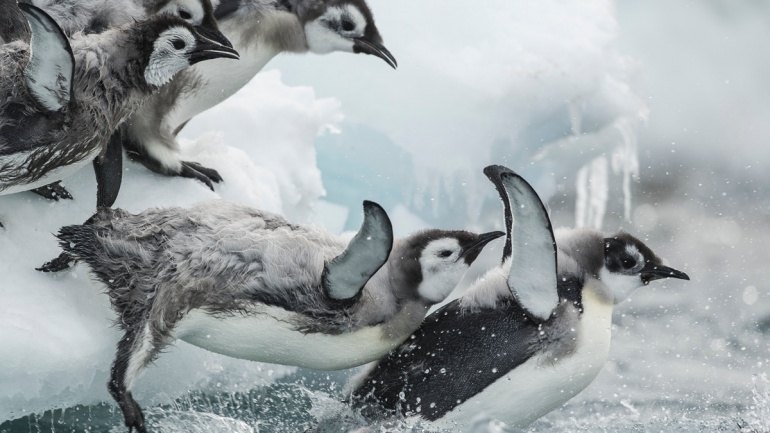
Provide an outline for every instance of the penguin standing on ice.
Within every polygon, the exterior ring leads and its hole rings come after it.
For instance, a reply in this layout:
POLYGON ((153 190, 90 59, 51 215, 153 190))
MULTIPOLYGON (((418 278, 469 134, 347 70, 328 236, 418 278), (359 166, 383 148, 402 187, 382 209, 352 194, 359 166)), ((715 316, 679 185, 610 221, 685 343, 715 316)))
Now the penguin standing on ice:
MULTIPOLYGON (((231 43, 219 30, 214 14, 214 10, 210 0, 131 0, 127 1, 105 0, 82 1, 78 0, 21 0, 22 3, 28 3, 43 9, 60 27, 67 36, 81 37, 80 33, 87 34, 100 33, 108 29, 128 24, 155 15, 164 14, 176 16, 194 26, 197 32, 207 38, 224 44, 231 48, 231 43)), ((49 199, 70 198, 73 197, 58 182, 31 190, 49 199)), ((11 33, 20 23, 12 13, 17 12, 21 15, 13 0, 3 0, 9 3, 13 1, 14 5, 7 13, 0 14, 0 27, 8 28, 7 33, 11 33)), ((117 132, 113 138, 117 146, 121 144, 122 136, 117 132)), ((0 39, 10 40, 1 34, 0 39)), ((27 25, 24 18, 22 24, 27 25)))
POLYGON ((241 55, 241 60, 236 64, 217 62, 197 66, 177 76, 169 85, 164 87, 145 105, 145 109, 135 113, 123 129, 124 146, 129 150, 129 155, 153 171, 165 175, 196 178, 213 189, 212 183, 223 180, 216 171, 196 163, 181 160, 178 144, 175 137, 190 119, 223 101, 244 86, 274 57, 282 52, 327 54, 333 52, 362 53, 378 57, 394 68, 398 63, 384 45, 370 9, 364 0, 222 0, 215 11, 220 29, 232 42, 241 55))
POLYGON ((491 270, 458 299, 431 314, 407 341, 350 383, 352 404, 375 419, 385 413, 402 415, 441 430, 468 431, 474 417, 482 413, 520 429, 561 405, 589 385, 600 371, 608 355, 612 308, 638 288, 654 280, 665 278, 689 279, 686 274, 663 265, 661 259, 639 240, 623 232, 607 238, 593 230, 566 230, 553 232, 546 210, 531 186, 514 172, 499 166, 489 166, 484 172, 495 185, 504 203, 508 233, 501 266, 491 270))
POLYGON ((372 362, 396 347, 416 329, 431 306, 446 299, 487 242, 505 234, 498 231, 479 235, 464 231, 426 230, 393 242, 391 224, 383 208, 372 202, 364 202, 364 221, 358 233, 349 243, 316 227, 292 224, 278 215, 218 199, 188 208, 149 209, 135 216, 121 210, 100 209, 88 224, 63 227, 58 235, 62 249, 87 264, 93 275, 105 284, 124 336, 119 342, 109 384, 110 392, 122 409, 127 426, 145 432, 143 414, 130 393, 136 378, 165 346, 177 338, 214 352, 244 359, 333 371, 372 362))
POLYGON ((118 194, 122 174, 120 141, 109 140, 112 133, 144 100, 181 70, 200 61, 224 57, 238 59, 237 54, 227 43, 201 35, 188 24, 177 18, 165 15, 99 34, 75 39, 72 47, 60 28, 43 10, 28 4, 19 4, 31 27, 31 42, 16 41, 0 46, 0 94, 6 95, 0 103, 0 195, 35 189, 66 177, 93 160, 98 186, 97 206, 110 206, 118 194))

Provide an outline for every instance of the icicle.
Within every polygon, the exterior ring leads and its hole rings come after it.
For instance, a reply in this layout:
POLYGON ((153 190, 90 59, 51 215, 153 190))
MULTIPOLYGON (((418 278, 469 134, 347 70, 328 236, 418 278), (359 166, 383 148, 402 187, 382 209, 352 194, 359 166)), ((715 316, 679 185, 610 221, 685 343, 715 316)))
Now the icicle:
POLYGON ((611 163, 613 173, 620 173, 622 176, 622 183, 624 199, 624 217, 627 221, 631 219, 631 189, 630 184, 632 178, 637 179, 640 172, 637 149, 637 138, 635 122, 627 118, 622 118, 616 121, 615 126, 621 135, 623 140, 613 153, 611 163))
POLYGON ((606 209, 606 205, 608 198, 608 166, 606 157, 600 156, 584 166, 579 170, 576 185, 577 192, 576 211, 576 227, 589 227, 597 229, 601 229, 606 209))

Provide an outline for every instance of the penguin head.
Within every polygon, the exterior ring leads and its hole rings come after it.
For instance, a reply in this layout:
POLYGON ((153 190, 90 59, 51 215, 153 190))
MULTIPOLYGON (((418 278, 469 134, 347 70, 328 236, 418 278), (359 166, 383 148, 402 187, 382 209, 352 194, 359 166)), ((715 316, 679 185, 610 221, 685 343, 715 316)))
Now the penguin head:
POLYGON ((214 16, 214 9, 210 0, 168 0, 161 2, 155 2, 151 5, 155 8, 149 10, 150 15, 165 14, 178 17, 194 27, 196 31, 209 37, 219 41, 232 48, 232 44, 220 31, 216 20, 214 16))
POLYGON ((393 55, 384 47, 382 39, 374 22, 373 14, 366 3, 362 0, 290 0, 294 11, 304 28, 307 46, 310 51, 317 54, 325 54, 337 51, 355 53, 363 53, 379 57, 395 69, 398 63, 393 55))
POLYGON ((144 77, 147 84, 157 87, 166 84, 175 74, 188 67, 201 61, 218 58, 225 58, 238 59, 238 53, 227 43, 222 40, 207 34, 202 34, 185 22, 177 18, 166 15, 162 15, 140 23, 139 35, 140 43, 140 64, 144 59, 144 77))
POLYGON ((429 304, 441 303, 455 288, 477 257, 485 245, 492 240, 505 235, 501 232, 494 232, 479 234, 463 231, 433 230, 420 231, 400 241, 399 246, 395 246, 389 261, 392 286, 406 297, 415 297, 429 304))
POLYGON ((674 278, 689 280, 687 274, 664 265, 662 260, 648 247, 640 240, 625 232, 620 232, 604 240, 604 265, 600 272, 600 278, 611 290, 616 304, 624 300, 637 289, 657 279, 674 278))

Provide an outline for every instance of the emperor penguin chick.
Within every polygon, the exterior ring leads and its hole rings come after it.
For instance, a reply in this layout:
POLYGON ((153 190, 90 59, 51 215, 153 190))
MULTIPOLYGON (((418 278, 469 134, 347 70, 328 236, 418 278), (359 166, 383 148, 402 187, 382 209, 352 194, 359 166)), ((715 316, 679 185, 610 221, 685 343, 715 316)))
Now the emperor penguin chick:
POLYGON ((522 428, 564 403, 588 386, 600 371, 609 353, 612 306, 622 301, 634 290, 654 280, 665 278, 689 279, 686 274, 663 265, 661 259, 639 240, 624 232, 607 237, 596 231, 579 229, 553 232, 545 208, 531 186, 519 176, 505 167, 489 166, 484 171, 497 188, 505 207, 507 238, 501 265, 490 270, 461 297, 429 315, 414 334, 400 346, 350 383, 349 387, 353 404, 369 417, 378 418, 384 414, 400 414, 442 431, 469 431, 474 417, 483 414, 517 428, 522 428))
POLYGON ((89 34, 100 33, 108 29, 121 26, 159 14, 167 14, 178 17, 194 27, 201 33, 217 34, 220 39, 225 39, 219 31, 214 14, 214 9, 210 0, 21 0, 22 3, 29 3, 42 9, 54 19, 68 36, 72 36, 78 33, 89 34))
POLYGON ((333 52, 361 53, 378 57, 394 68, 398 65, 395 58, 385 47, 369 7, 364 0, 222 0, 214 11, 221 30, 232 42, 241 55, 242 60, 237 64, 217 62, 197 66, 181 74, 149 101, 146 109, 135 113, 130 122, 125 123, 124 144, 130 155, 155 172, 173 176, 194 177, 212 187, 212 182, 222 179, 218 173, 199 164, 182 161, 175 135, 195 116, 225 100, 245 85, 274 57, 282 52, 327 54, 333 52))
POLYGON ((280 216, 222 200, 201 203, 189 208, 150 209, 134 216, 122 210, 100 209, 87 225, 63 227, 58 236, 63 249, 88 265, 93 275, 106 286, 120 326, 126 333, 119 343, 108 389, 123 410, 127 426, 144 432, 143 415, 130 393, 136 378, 167 344, 177 338, 211 351, 242 359, 328 370, 343 369, 367 363, 389 352, 413 332, 432 305, 443 300, 454 288, 486 243, 504 234, 495 232, 479 235, 463 231, 427 230, 394 242, 389 217, 377 203, 365 202, 363 226, 350 243, 317 227, 292 224, 280 216))
POLYGON ((108 206, 113 203, 119 190, 122 172, 120 142, 109 139, 117 127, 155 91, 183 69, 204 60, 224 57, 237 58, 237 53, 224 42, 201 35, 185 22, 177 18, 164 15, 99 34, 78 38, 71 45, 56 23, 42 10, 29 4, 19 4, 31 27, 31 43, 17 41, 0 46, 0 93, 5 96, 0 102, 0 195, 30 190, 67 177, 93 160, 98 184, 98 206, 108 206))

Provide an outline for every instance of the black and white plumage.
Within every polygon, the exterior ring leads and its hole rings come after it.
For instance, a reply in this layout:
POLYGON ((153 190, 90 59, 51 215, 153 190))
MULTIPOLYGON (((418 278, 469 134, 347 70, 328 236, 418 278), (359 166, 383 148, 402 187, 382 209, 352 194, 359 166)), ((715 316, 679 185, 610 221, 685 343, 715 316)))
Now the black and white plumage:
POLYGON ((689 279, 686 274, 662 265, 661 260, 639 240, 624 232, 608 238, 592 230, 552 230, 546 210, 533 189, 520 177, 504 167, 491 166, 484 171, 495 185, 504 202, 508 235, 501 266, 492 269, 461 297, 428 316, 411 338, 352 381, 349 386, 352 403, 366 414, 376 418, 384 413, 397 414, 422 421, 441 430, 468 431, 475 417, 484 414, 520 429, 561 405, 589 385, 601 369, 609 352, 612 306, 625 299, 632 290, 660 278, 689 279))
POLYGON ((58 235, 63 249, 88 265, 93 275, 105 284, 125 337, 120 341, 109 388, 123 410, 128 426, 144 431, 141 412, 130 393, 135 379, 165 346, 177 338, 217 353, 252 360, 330 370, 362 365, 388 353, 416 329, 431 305, 444 299, 452 291, 486 243, 504 234, 496 232, 479 235, 463 231, 428 230, 393 242, 389 219, 380 206, 366 201, 363 227, 350 243, 317 227, 293 224, 277 215, 226 201, 210 201, 188 208, 151 209, 134 216, 122 210, 102 209, 85 225, 63 227, 58 235))
POLYGON ((237 53, 225 43, 201 35, 185 22, 175 17, 162 16, 98 34, 75 39, 71 46, 59 27, 43 10, 28 4, 19 4, 28 17, 32 30, 31 43, 17 41, 0 46, 0 92, 4 97, 0 102, 0 195, 34 189, 66 177, 93 160, 98 182, 98 206, 110 206, 116 198, 122 173, 120 142, 109 138, 119 125, 159 87, 181 70, 203 60, 222 57, 237 58, 237 53))
POLYGON ((220 2, 216 10, 216 16, 221 30, 232 42, 242 56, 238 64, 215 62, 197 66, 181 74, 149 101, 145 110, 136 113, 125 126, 124 144, 130 155, 155 172, 168 175, 196 178, 210 186, 221 178, 217 172, 197 164, 181 160, 176 135, 193 117, 223 101, 245 85, 274 57, 282 52, 327 54, 334 51, 369 54, 379 57, 395 68, 396 60, 384 46, 371 11, 364 0, 225 0, 220 2))

